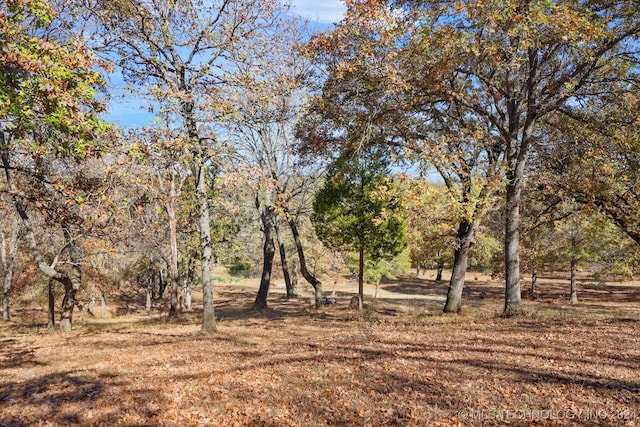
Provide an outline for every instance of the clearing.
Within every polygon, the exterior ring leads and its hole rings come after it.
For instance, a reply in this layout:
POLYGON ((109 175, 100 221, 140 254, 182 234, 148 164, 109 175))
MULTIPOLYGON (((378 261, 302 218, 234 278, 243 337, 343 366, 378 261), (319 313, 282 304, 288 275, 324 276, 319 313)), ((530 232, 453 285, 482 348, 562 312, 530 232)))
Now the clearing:
MULTIPOLYGON (((640 425, 640 283, 585 284, 579 290, 580 304, 568 306, 568 282, 557 275, 540 279, 538 297, 525 301, 522 316, 501 318, 502 284, 484 276, 469 273, 463 314, 441 314, 447 283, 434 281, 432 271, 422 278, 406 277, 380 285, 376 301, 370 288, 367 308, 361 315, 347 308, 356 286, 346 280, 335 285, 338 303, 316 311, 308 308, 308 298, 285 300, 279 287, 274 286, 266 313, 250 309, 258 287, 256 280, 217 286, 216 298, 219 333, 210 337, 199 336, 200 313, 198 307, 173 321, 158 312, 148 314, 140 309, 144 296, 135 294, 111 302, 108 316, 93 318, 78 314, 72 333, 63 334, 46 329, 46 313, 42 308, 16 308, 14 321, 0 327, 0 426, 44 425, 319 426, 540 425, 640 425)), ((330 295, 334 283, 325 283, 325 289, 330 295)))

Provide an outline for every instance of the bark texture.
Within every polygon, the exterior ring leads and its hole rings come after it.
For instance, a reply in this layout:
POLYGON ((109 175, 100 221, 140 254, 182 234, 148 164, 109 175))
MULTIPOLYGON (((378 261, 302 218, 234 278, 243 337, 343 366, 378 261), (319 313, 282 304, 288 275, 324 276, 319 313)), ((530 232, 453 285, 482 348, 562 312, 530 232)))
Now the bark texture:
POLYGON ((206 167, 203 163, 198 170, 198 178, 196 191, 198 203, 198 221, 200 238, 201 260, 201 274, 203 289, 203 318, 201 330, 203 334, 215 332, 216 326, 215 313, 213 299, 213 252, 211 236, 209 205, 207 190, 206 167))
POLYGON ((264 236, 263 255, 263 265, 260 284, 257 296, 254 305, 255 308, 263 310, 267 308, 267 301, 270 285, 274 259, 275 255, 274 232, 274 220, 275 212, 273 206, 267 206, 261 214, 261 218, 264 236))
POLYGON ((309 272, 306 261, 304 250, 297 225, 296 220, 292 218, 288 221, 293 236, 300 264, 300 272, 305 279, 314 289, 314 299, 315 307, 318 308, 322 303, 323 294, 321 281, 309 272))
POLYGON ((457 236, 458 245, 454 252, 454 259, 445 306, 443 311, 446 313, 460 313, 462 305, 462 296, 470 251, 475 242, 475 236, 479 223, 475 222, 461 221, 458 228, 457 236))
POLYGON ((576 277, 577 273, 577 266, 578 260, 574 257, 571 258, 570 267, 571 272, 570 275, 570 304, 577 304, 578 302, 576 277))
POLYGON ((286 288, 287 298, 294 298, 298 296, 297 289, 294 285, 289 269, 288 259, 284 242, 284 238, 277 220, 274 224, 274 229, 277 239, 279 252, 283 273, 286 288))

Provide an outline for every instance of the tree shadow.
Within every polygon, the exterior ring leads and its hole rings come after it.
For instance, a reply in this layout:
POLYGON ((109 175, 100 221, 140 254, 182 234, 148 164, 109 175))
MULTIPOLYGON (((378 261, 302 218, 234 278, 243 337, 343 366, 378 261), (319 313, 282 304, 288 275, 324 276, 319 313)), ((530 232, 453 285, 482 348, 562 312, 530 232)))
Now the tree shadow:
MULTIPOLYGON (((160 401, 155 391, 143 389, 133 390, 131 384, 119 381, 117 376, 110 374, 100 374, 96 376, 89 372, 82 375, 72 371, 67 371, 48 374, 22 382, 0 382, 0 426, 27 426, 44 422, 48 425, 122 425, 122 414, 117 407, 112 407, 110 412, 101 411, 97 418, 90 418, 90 412, 103 405, 107 388, 121 389, 136 394, 139 401, 152 400, 160 401), (18 414, 11 410, 15 406, 21 408, 18 414)), ((159 414, 141 407, 139 412, 149 423, 153 424, 153 418, 159 414)))
POLYGON ((7 369, 28 367, 31 366, 44 366, 46 364, 36 360, 35 353, 36 347, 25 348, 19 345, 17 341, 13 339, 1 341, 0 344, 0 370, 7 369))

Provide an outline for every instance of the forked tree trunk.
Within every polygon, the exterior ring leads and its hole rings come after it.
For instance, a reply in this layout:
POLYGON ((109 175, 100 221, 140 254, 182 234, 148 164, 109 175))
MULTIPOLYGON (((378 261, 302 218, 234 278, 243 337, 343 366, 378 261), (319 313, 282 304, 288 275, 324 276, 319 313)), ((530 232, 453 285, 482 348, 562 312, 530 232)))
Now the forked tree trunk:
POLYGON ((267 206, 261 214, 261 219, 263 227, 264 238, 263 251, 263 265, 259 289, 253 306, 258 309, 263 310, 267 308, 267 300, 270 287, 271 278, 274 258, 275 256, 275 248, 273 235, 274 233, 274 218, 275 212, 273 206, 267 206))
POLYGON ((287 296, 287 298, 294 298, 298 296, 297 291, 293 284, 289 270, 288 262, 287 257, 286 250, 283 237, 277 219, 276 219, 274 223, 274 229, 278 243, 279 253, 281 261, 287 296))
POLYGON ((459 313, 462 306, 462 296, 470 252, 472 247, 475 242, 475 236, 479 223, 475 222, 461 221, 458 228, 457 235, 457 247, 454 252, 454 259, 445 306, 443 311, 446 313, 459 313))
POLYGON ((574 257, 572 257, 570 263, 570 270, 571 268, 570 277, 570 304, 578 304, 577 287, 576 279, 577 269, 577 264, 578 260, 574 257))
POLYGON ((314 299, 315 307, 318 308, 322 303, 323 292, 322 289, 322 283, 313 275, 308 270, 304 251, 296 222, 294 218, 290 218, 288 221, 294 240, 300 264, 300 271, 305 279, 314 289, 314 299))

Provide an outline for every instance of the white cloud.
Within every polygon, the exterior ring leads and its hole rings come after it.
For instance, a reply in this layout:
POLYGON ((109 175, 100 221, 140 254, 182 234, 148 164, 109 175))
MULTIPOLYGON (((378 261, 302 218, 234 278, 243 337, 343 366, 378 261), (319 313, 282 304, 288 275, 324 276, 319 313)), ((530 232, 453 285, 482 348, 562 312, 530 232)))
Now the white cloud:
POLYGON ((313 21, 325 23, 335 23, 341 20, 346 9, 346 8, 342 0, 290 0, 290 2, 293 7, 294 11, 303 17, 313 21))

